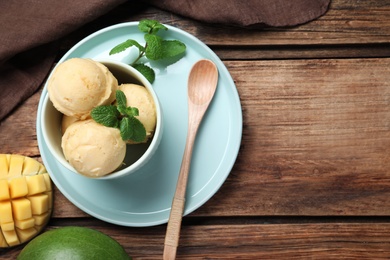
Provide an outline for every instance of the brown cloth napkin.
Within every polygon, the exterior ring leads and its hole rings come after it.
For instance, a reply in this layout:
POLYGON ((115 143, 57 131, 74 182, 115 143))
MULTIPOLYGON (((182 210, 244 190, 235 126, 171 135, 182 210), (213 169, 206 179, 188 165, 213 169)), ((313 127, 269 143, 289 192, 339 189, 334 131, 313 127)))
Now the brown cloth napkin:
POLYGON ((295 26, 312 20, 324 14, 327 10, 331 0, 183 0, 144 0, 147 2, 160 8, 199 20, 204 22, 226 24, 242 26, 267 25, 277 27, 295 26))
MULTIPOLYGON (((0 4, 0 121, 14 109, 37 90, 42 83, 52 67, 57 51, 56 41, 85 24, 107 13, 112 9, 125 2, 127 0, 91 0, 83 1, 63 0, 59 1, 45 0, 2 0, 0 4)), ((310 21, 324 14, 328 7, 330 0, 217 0, 143 0, 143 1, 169 11, 205 22, 244 26, 263 24, 271 26, 292 26, 310 21)))
POLYGON ((37 90, 50 70, 55 58, 57 49, 55 45, 55 41, 74 30, 106 13, 127 0, 91 0, 83 1, 63 0, 59 1, 45 0, 4 0, 0 2, 0 120, 10 113, 13 109, 37 90))

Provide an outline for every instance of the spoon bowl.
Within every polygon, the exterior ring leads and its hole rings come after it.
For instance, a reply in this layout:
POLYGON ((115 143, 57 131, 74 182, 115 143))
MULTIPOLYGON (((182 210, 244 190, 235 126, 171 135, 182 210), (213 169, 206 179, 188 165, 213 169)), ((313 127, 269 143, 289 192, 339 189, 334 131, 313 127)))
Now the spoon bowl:
POLYGON ((190 102, 194 105, 202 105, 206 104, 208 105, 211 101, 214 95, 216 89, 218 78, 218 73, 215 64, 208 60, 199 60, 193 67, 189 76, 188 83, 188 98, 190 102))

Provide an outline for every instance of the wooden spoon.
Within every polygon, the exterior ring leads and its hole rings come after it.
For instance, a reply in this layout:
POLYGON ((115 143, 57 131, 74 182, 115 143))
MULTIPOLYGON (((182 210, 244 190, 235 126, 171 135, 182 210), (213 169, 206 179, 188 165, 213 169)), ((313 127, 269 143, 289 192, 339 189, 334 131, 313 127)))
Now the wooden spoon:
POLYGON ((184 210, 185 202, 185 196, 188 177, 193 147, 198 128, 207 109, 214 95, 217 86, 218 76, 218 71, 216 66, 213 62, 204 59, 195 63, 191 70, 188 81, 188 118, 188 130, 185 148, 176 188, 175 194, 173 200, 164 243, 164 260, 175 259, 180 234, 181 222, 184 210))

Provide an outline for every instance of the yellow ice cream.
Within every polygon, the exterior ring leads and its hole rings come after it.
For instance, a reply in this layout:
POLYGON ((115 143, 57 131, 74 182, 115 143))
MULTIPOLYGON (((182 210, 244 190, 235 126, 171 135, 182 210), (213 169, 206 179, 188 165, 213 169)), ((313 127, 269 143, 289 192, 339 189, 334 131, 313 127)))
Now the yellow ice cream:
POLYGON ((68 127, 72 124, 77 121, 79 121, 79 119, 75 117, 63 115, 61 123, 61 129, 62 135, 63 135, 68 127))
POLYGON ((97 62, 90 59, 76 58, 72 58, 58 65, 54 71, 48 82, 47 88, 50 99, 57 110, 68 116, 72 116, 80 119, 84 119, 88 117, 92 109, 97 106, 109 104, 113 102, 115 98, 115 91, 117 90, 118 84, 117 80, 105 66, 97 62))
POLYGON ((126 151, 126 143, 122 140, 119 129, 107 127, 97 123, 91 119, 75 122, 68 126, 62 138, 62 148, 66 159, 75 169, 78 172, 89 177, 98 177, 106 175, 116 170, 122 163, 124 159, 126 151))
POLYGON ((106 83, 110 88, 111 86, 111 94, 108 100, 107 104, 113 103, 112 102, 115 100, 116 96, 116 91, 118 88, 118 81, 116 78, 109 70, 104 64, 94 61, 97 66, 100 67, 103 72, 106 76, 106 83))
MULTIPOLYGON (((127 100, 127 106, 136 107, 139 111, 139 116, 136 116, 144 126, 146 130, 146 141, 152 136, 155 130, 156 124, 156 110, 152 95, 150 93, 145 87, 139 85, 133 84, 121 84, 119 87, 120 90, 124 92, 127 100)), ((133 143, 132 140, 128 142, 133 143)))

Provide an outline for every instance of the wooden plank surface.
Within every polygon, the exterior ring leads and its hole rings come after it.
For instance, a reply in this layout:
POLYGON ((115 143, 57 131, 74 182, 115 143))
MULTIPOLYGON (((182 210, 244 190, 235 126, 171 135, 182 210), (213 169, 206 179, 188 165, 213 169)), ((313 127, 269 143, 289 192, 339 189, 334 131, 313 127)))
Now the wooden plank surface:
MULTIPOLYGON (((386 259, 390 254, 390 223, 364 224, 346 224, 342 223, 320 224, 281 224, 259 225, 213 225, 183 226, 177 255, 177 259, 386 259)), ((115 226, 105 225, 98 223, 93 223, 87 226, 103 232, 108 233, 124 247, 128 254, 137 259, 162 259, 163 245, 165 230, 165 226, 159 226, 146 229, 138 228, 119 228, 115 226)), ((19 247, 4 252, 3 257, 7 259, 15 259, 19 251, 19 247)), ((74 222, 79 225, 85 222, 74 222)), ((51 226, 55 228, 60 226, 51 226)))
MULTIPOLYGON (((225 62, 236 83, 242 104, 244 120, 243 139, 238 159, 232 172, 222 189, 208 203, 193 214, 197 216, 313 215, 390 215, 390 155, 389 151, 390 139, 390 59, 348 59, 336 60, 296 60, 243 62, 235 61, 225 62)), ((0 134, 3 138, 0 144, 4 152, 15 153, 22 151, 26 155, 39 156, 36 142, 31 142, 32 136, 35 140, 35 118, 39 92, 14 114, 2 123, 0 134), (23 126, 10 131, 16 125, 23 126), (8 142, 15 139, 19 142, 8 142)), ((86 216, 61 197, 53 215, 59 217, 86 216)))
MULTIPOLYGON (((177 259, 390 259, 390 247, 390 152, 390 0, 349 1, 345 0, 333 0, 327 14, 314 22, 291 28, 273 28, 251 29, 205 24, 178 16, 134 1, 128 1, 102 18, 87 25, 61 40, 61 51, 58 58, 78 41, 97 30, 117 23, 152 18, 185 30, 208 44, 221 58, 234 79, 241 99, 244 121, 242 144, 236 164, 224 185, 206 204, 185 218, 177 259)), ((130 228, 111 225, 90 217, 72 204, 56 188, 53 218, 48 229, 72 225, 87 226, 100 230, 118 240, 135 259, 161 259, 166 225, 147 228, 130 228)), ((41 160, 36 138, 36 111, 41 92, 37 92, 0 124, 0 152, 24 154, 41 160)), ((0 259, 15 259, 22 246, 9 250, 0 250, 0 259)))

